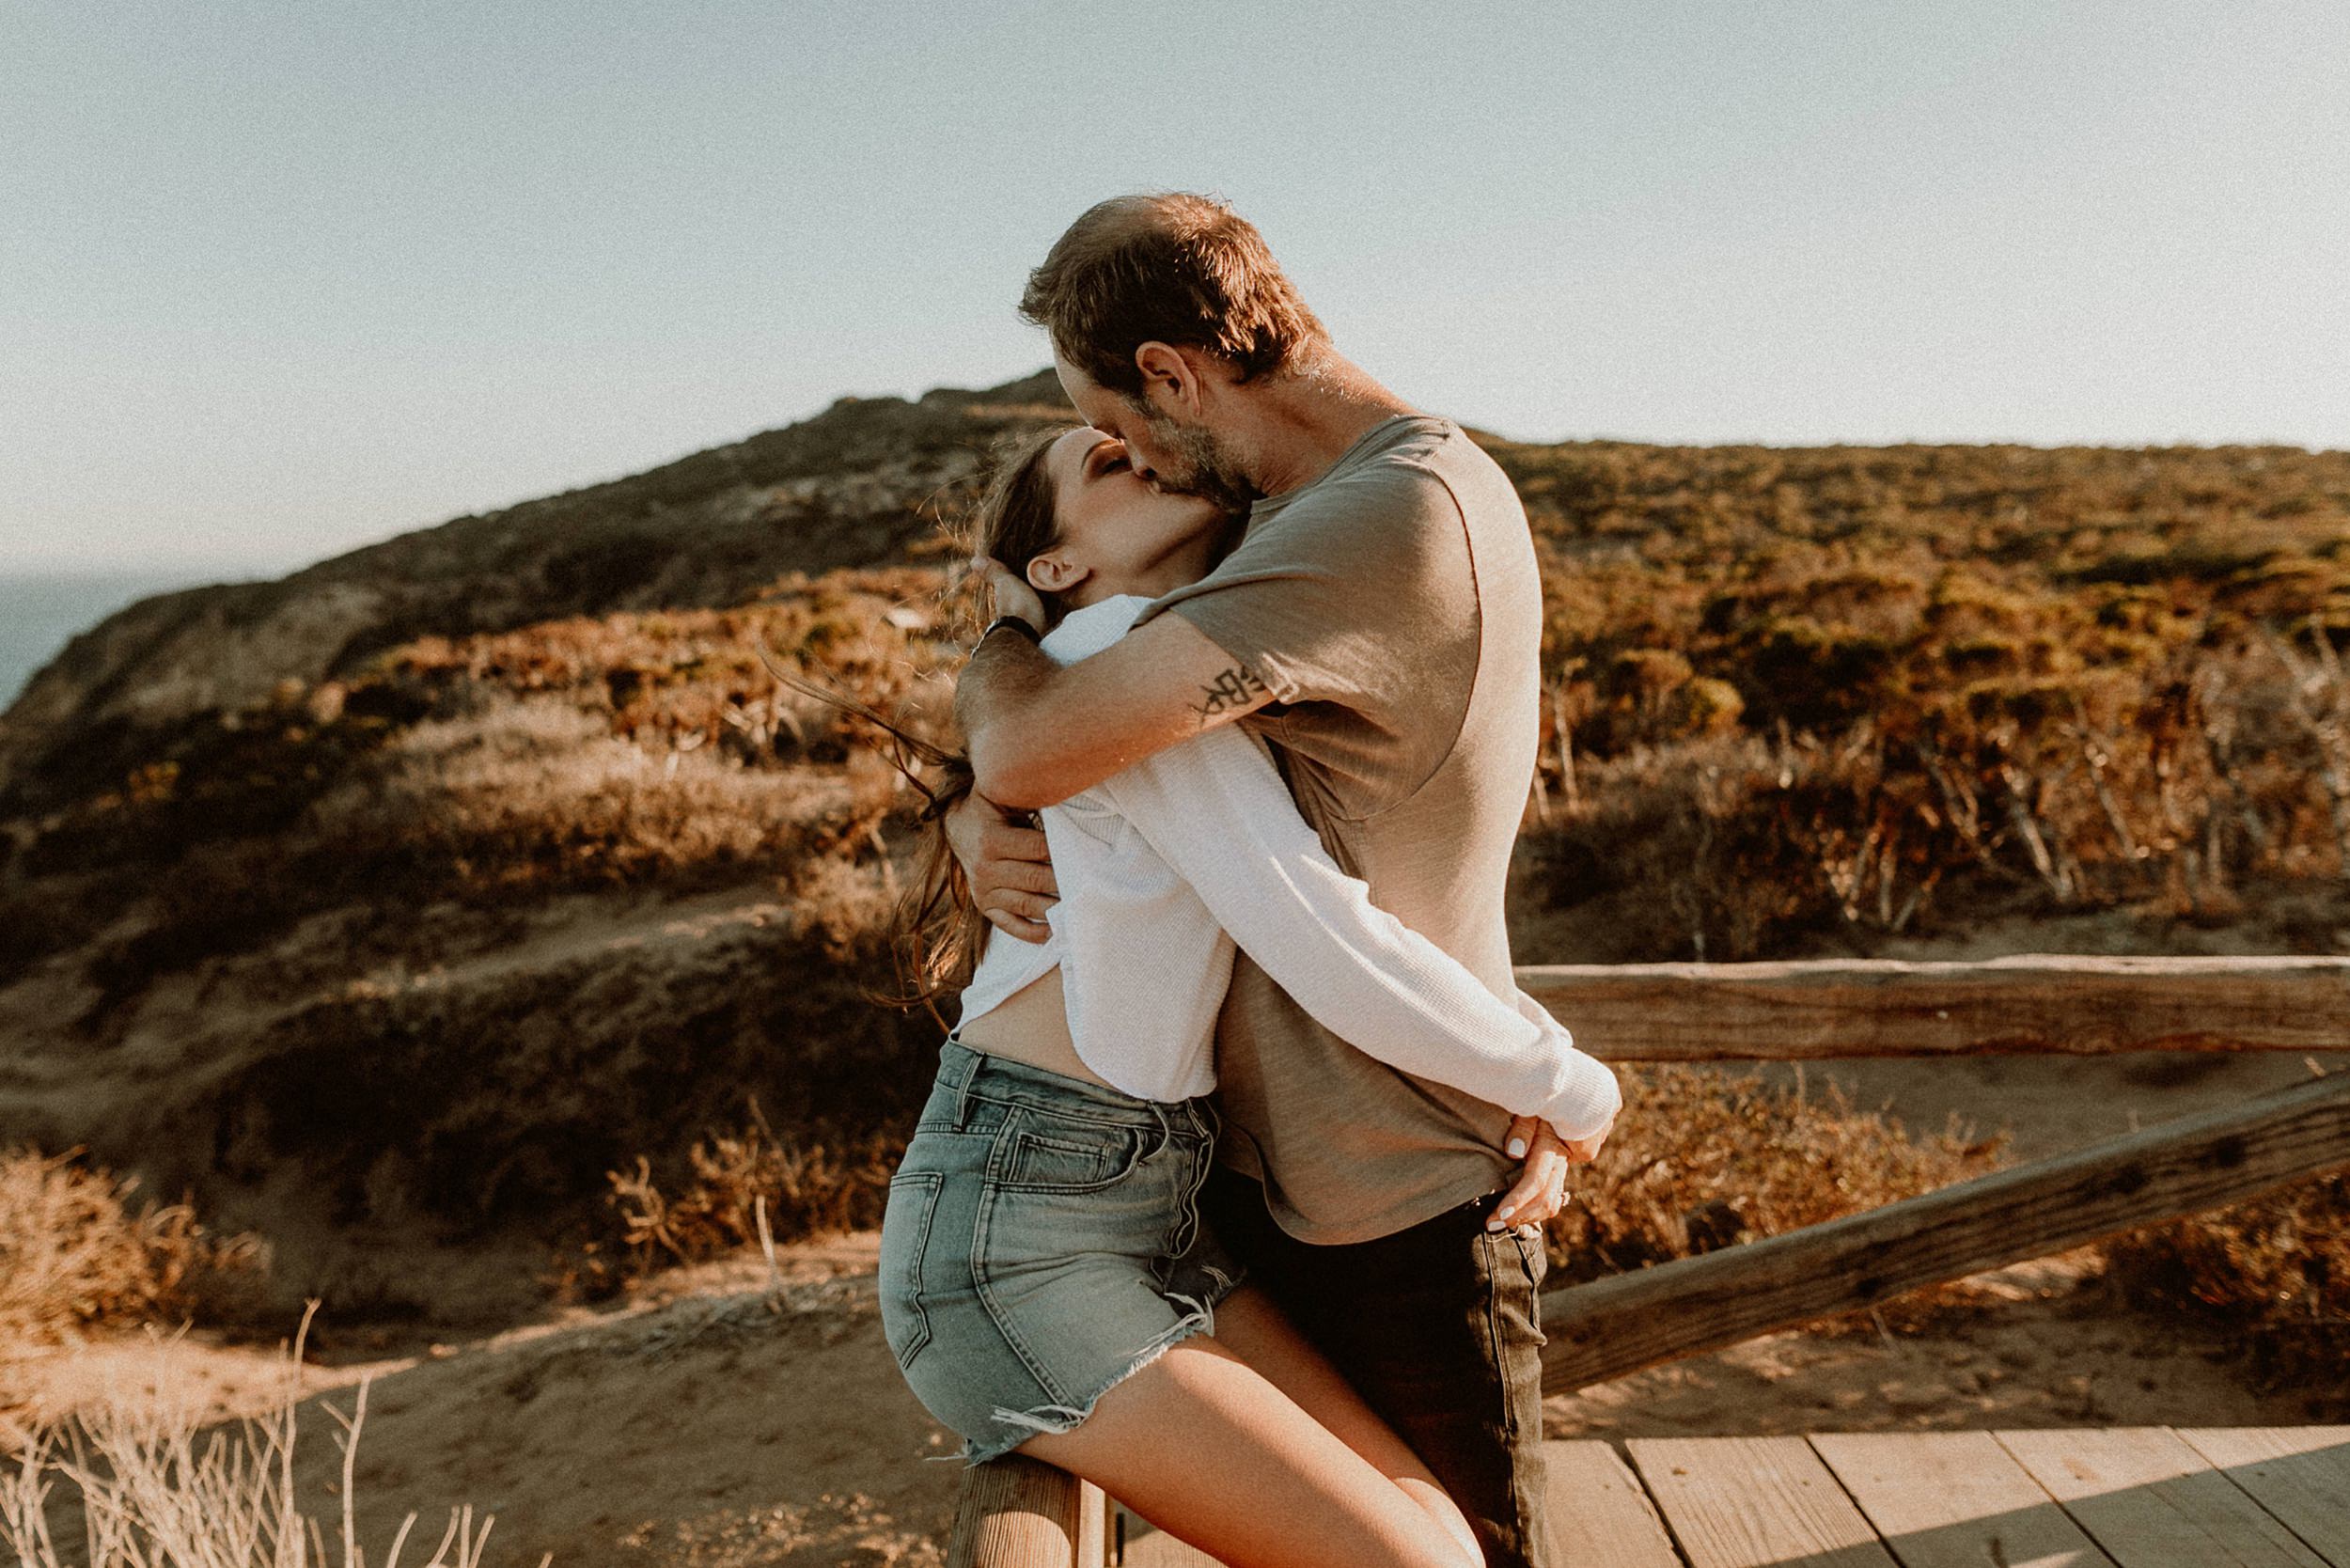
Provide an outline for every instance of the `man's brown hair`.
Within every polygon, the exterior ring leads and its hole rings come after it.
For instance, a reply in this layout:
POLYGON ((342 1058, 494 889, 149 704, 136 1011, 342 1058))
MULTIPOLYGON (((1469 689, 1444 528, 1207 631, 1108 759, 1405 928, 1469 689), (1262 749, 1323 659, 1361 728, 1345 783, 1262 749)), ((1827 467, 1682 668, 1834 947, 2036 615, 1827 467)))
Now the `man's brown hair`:
POLYGON ((1092 206, 1067 229, 1030 275, 1020 306, 1023 317, 1047 330, 1057 352, 1098 384, 1138 399, 1143 385, 1134 352, 1147 340, 1210 350, 1231 360, 1243 381, 1284 368, 1308 344, 1327 343, 1327 334, 1275 261, 1258 230, 1219 199, 1186 192, 1118 196, 1092 206))

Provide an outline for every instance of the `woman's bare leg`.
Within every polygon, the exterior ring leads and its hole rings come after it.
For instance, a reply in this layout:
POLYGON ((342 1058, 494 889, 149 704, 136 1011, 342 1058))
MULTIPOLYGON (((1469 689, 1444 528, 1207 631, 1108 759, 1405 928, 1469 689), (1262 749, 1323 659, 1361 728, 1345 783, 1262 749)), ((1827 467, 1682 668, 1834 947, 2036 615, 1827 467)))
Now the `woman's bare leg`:
POLYGON ((1233 1351, 1304 1410, 1395 1484, 1455 1539, 1470 1562, 1482 1561, 1473 1529, 1462 1512, 1403 1439, 1370 1407, 1351 1383, 1296 1327, 1261 1290, 1244 1284, 1215 1308, 1214 1338, 1233 1351))
MULTIPOLYGON (((1039 1435, 1019 1450, 1091 1480, 1146 1519, 1235 1568, 1472 1568, 1482 1556, 1455 1538, 1401 1487, 1229 1346, 1202 1335, 1181 1342, 1103 1395, 1089 1418, 1067 1433, 1039 1435)), ((1217 1331, 1226 1328, 1226 1307, 1218 1307, 1217 1331)))

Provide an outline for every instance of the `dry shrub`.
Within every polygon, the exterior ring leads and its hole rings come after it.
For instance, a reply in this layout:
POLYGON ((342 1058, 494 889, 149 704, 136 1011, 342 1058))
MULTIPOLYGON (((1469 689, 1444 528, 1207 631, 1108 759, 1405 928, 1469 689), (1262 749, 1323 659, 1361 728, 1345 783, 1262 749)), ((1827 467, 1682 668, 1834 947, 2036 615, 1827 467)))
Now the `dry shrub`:
POLYGON ((781 864, 867 831, 888 808, 857 775, 836 770, 760 771, 730 764, 706 749, 655 754, 609 734, 607 722, 557 699, 496 698, 468 717, 421 722, 401 737, 363 776, 317 804, 306 831, 373 864, 403 863, 436 882, 506 890, 679 881, 687 874, 781 864))
MULTIPOLYGON (((634 1172, 609 1171, 610 1203, 619 1229, 613 1242, 623 1261, 618 1284, 665 1267, 715 1258, 760 1240, 761 1210, 769 1239, 779 1242, 878 1226, 894 1164, 903 1146, 903 1138, 878 1132, 849 1138, 844 1149, 774 1131, 752 1101, 753 1122, 735 1132, 714 1134, 696 1141, 686 1156, 690 1176, 674 1197, 661 1191, 649 1158, 639 1155, 634 1172)), ((583 1284, 598 1271, 584 1264, 579 1271, 583 1284)))
MULTIPOLYGON (((1856 1109, 1835 1084, 1809 1096, 1713 1068, 1660 1064, 1619 1067, 1626 1110, 1599 1160, 1570 1177, 1574 1200, 1549 1229, 1556 1280, 1589 1280, 1783 1232, 1919 1195, 1998 1168, 2005 1138, 1970 1139, 1953 1128, 1923 1139, 1913 1138, 1896 1118, 1856 1109)), ((2296 1384, 2311 1390, 2313 1414, 2331 1419, 2350 1411, 2350 1173, 2306 1182, 2249 1203, 2138 1229, 2098 1244, 2097 1252, 2123 1302, 2159 1313, 2186 1312, 2240 1338, 2253 1374, 2270 1387, 2296 1384)), ((1814 1328, 1922 1327, 1942 1309, 1972 1304, 1963 1284, 1955 1284, 1908 1293, 1875 1314, 1849 1314, 1814 1328)))
POLYGON ((269 1248, 254 1234, 217 1235, 199 1224, 190 1204, 130 1203, 139 1180, 89 1167, 78 1147, 50 1157, 26 1147, 0 1152, 0 1335, 13 1341, 54 1342, 86 1328, 233 1309, 250 1297, 269 1270, 269 1248))
POLYGON ((604 720, 611 734, 663 751, 713 745, 752 767, 842 760, 854 747, 840 713, 777 688, 767 660, 801 674, 819 674, 883 711, 892 710, 960 661, 956 610, 936 570, 910 568, 787 575, 741 606, 713 610, 670 610, 549 620, 504 633, 462 638, 426 637, 383 655, 383 673, 444 690, 471 687, 515 696, 558 696, 604 720))
POLYGON ((1914 693, 1828 730, 1677 729, 1704 682, 1656 657, 1635 666, 1665 685, 1628 706, 1584 682, 1560 687, 1545 720, 1538 823, 1527 836, 1532 891, 1556 909, 1613 896, 1608 919, 1591 922, 1609 949, 1577 955, 1590 961, 1742 960, 1798 953, 1832 941, 1855 950, 1938 923, 1990 907, 2019 914, 2126 906, 2208 925, 2242 917, 2249 891, 2337 884, 2350 866, 2350 679, 2322 634, 2175 650, 2139 668, 2022 677, 1914 693), (1648 738, 1576 756, 1574 747, 1617 734, 1632 723, 1648 738))
POLYGON ((741 608, 581 618, 464 639, 422 638, 385 656, 386 673, 439 691, 433 713, 381 745, 314 807, 299 831, 369 867, 369 884, 419 883, 468 896, 612 885, 685 886, 750 868, 877 849, 877 830, 900 798, 899 779, 838 713, 782 688, 768 666, 817 676, 883 712, 904 711, 922 694, 946 706, 935 682, 955 652, 941 635, 938 572, 899 569, 787 577, 741 608))
POLYGON ((1888 1114, 1856 1109, 1835 1083, 1817 1095, 1767 1087, 1758 1076, 1674 1064, 1619 1066, 1625 1108, 1600 1158, 1569 1178, 1574 1200, 1549 1228, 1556 1283, 1584 1281, 1794 1230, 1915 1196, 1988 1172, 1998 1165, 2004 1139, 1970 1139, 1953 1127, 1920 1140, 1888 1114))
POLYGON ((1786 952, 1820 933, 1859 930, 1890 935, 1904 931, 1965 849, 1949 832, 1919 816, 1920 783, 1888 779, 1883 745, 1864 727, 1832 746, 1803 737, 1770 739, 1743 733, 1678 741, 1582 764, 1575 802, 1527 834, 1530 891, 1554 909, 1606 900, 1606 918, 1587 923, 1606 949, 1577 952, 1581 962, 1619 962, 1655 959, 1738 960, 1786 952))
MULTIPOLYGON (((306 1311, 286 1366, 286 1390, 278 1409, 204 1435, 195 1389, 159 1367, 155 1392, 125 1394, 118 1384, 98 1406, 58 1426, 39 1428, 17 1455, 13 1471, 0 1477, 0 1539, 25 1568, 150 1568, 163 1564, 227 1568, 363 1568, 371 1560, 399 1568, 417 1516, 411 1512, 379 1560, 360 1547, 354 1525, 355 1449, 364 1421, 369 1380, 362 1378, 351 1413, 325 1406, 342 1426, 341 1517, 331 1526, 339 1550, 330 1559, 325 1529, 295 1506, 293 1470, 303 1347, 312 1312, 306 1311), (80 1517, 82 1541, 69 1550, 56 1538, 69 1505, 80 1517), (61 1481, 72 1489, 67 1498, 53 1497, 61 1481)), ((452 1509, 448 1525, 423 1568, 479 1568, 495 1516, 476 1517, 469 1505, 452 1509)))
POLYGON ((2271 1386, 2297 1385, 2311 1392, 2313 1414, 2327 1419, 2350 1415, 2350 1173, 2336 1173, 2231 1208, 2132 1232, 2102 1245, 2109 1275, 2131 1302, 2153 1309, 2191 1313, 2241 1336, 2255 1374, 2271 1386))
POLYGON ((1623 918, 1592 921, 1610 948, 1590 960, 1746 959, 1872 943, 1990 909, 2013 915, 2128 905, 2154 917, 2217 923, 2350 871, 2350 478, 2342 454, 2279 449, 1696 448, 1496 445, 1494 453, 1518 484, 1544 559, 1546 703, 1534 851, 1561 902, 1624 889, 1623 918))
POLYGON ((512 906, 557 892, 626 886, 688 892, 765 868, 793 876, 810 861, 866 855, 901 795, 898 776, 838 711, 787 690, 769 666, 813 677, 924 730, 947 712, 954 606, 941 600, 939 572, 906 568, 785 577, 740 608, 583 617, 462 638, 430 636, 380 652, 362 672, 236 713, 205 715, 155 734, 118 786, 95 791, 36 825, 11 824, 13 858, 0 873, 0 975, 97 933, 136 902, 147 917, 91 960, 102 997, 89 1024, 163 974, 262 946, 308 915, 347 902, 512 906))

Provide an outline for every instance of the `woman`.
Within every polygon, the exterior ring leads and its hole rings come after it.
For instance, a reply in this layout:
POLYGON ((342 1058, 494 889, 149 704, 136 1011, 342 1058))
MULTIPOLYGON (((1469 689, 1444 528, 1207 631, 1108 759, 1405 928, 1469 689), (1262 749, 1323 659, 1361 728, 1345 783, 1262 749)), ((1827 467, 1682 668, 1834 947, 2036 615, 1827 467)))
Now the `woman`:
MULTIPOLYGON (((972 1464, 1015 1450, 1092 1479, 1146 1518, 1229 1563, 1459 1566, 1480 1560, 1469 1526, 1409 1450, 1254 1289, 1201 1227, 1195 1201, 1213 1157, 1213 1032, 1237 942, 1318 1022, 1388 1064, 1550 1121, 1563 1139, 1597 1144, 1621 1103, 1613 1077, 1528 997, 1502 1002, 1448 955, 1371 904, 1363 883, 1341 873, 1296 809, 1261 742, 1227 725, 1154 756, 1042 813, 1061 893, 1044 943, 1022 943, 978 921, 939 833, 910 906, 928 978, 950 984, 982 942, 936 1082, 890 1191, 881 1246, 884 1331, 916 1397, 961 1435, 972 1464)), ((976 548, 1026 579, 1055 623, 1043 648, 1066 664, 1113 643, 1149 600, 1206 574, 1228 541, 1231 521, 1207 501, 1158 493, 1134 476, 1116 440, 1081 427, 1036 443, 1006 466, 980 510, 976 548)), ((958 760, 925 751, 949 767, 950 788, 932 796, 932 822, 969 783, 958 760)))

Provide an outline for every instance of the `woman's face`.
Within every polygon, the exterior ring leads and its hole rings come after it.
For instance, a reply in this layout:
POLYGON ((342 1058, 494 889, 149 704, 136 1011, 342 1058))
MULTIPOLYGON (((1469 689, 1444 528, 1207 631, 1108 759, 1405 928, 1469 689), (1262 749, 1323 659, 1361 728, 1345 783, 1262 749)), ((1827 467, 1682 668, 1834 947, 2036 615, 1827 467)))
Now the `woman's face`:
POLYGON ((1214 559, 1228 513, 1215 503, 1194 496, 1160 493, 1136 475, 1121 442, 1097 429, 1079 426, 1056 440, 1043 460, 1053 488, 1060 541, 1030 561, 1028 574, 1033 586, 1068 596, 1073 604, 1089 604, 1120 593, 1161 593, 1204 575, 1214 559))

